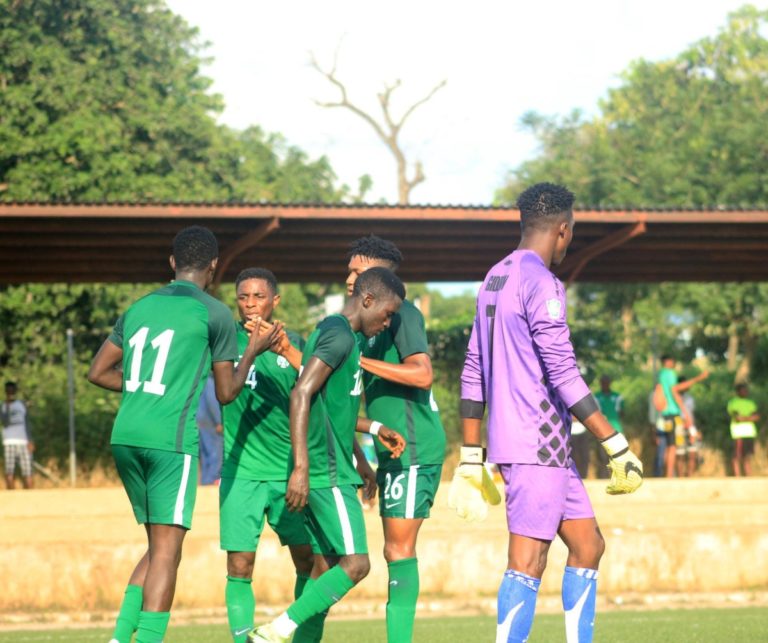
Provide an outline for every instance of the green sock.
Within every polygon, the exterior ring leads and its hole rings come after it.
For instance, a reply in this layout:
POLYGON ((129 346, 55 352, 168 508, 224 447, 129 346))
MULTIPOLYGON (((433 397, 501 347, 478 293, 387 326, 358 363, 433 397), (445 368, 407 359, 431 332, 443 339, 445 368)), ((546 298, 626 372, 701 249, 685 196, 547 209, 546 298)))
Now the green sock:
POLYGON ((294 599, 298 599, 302 594, 310 578, 307 574, 301 574, 297 573, 295 585, 294 590, 294 599))
MULTIPOLYGON (((294 633, 292 643, 317 643, 323 639, 324 624, 328 611, 327 609, 310 617, 305 622, 301 623, 294 633)), ((308 578, 304 587, 305 592, 309 590, 316 581, 310 578, 308 578)))
POLYGON ((165 635, 170 617, 170 612, 152 612, 140 611, 138 626, 136 637, 136 643, 162 643, 163 639, 165 635))
POLYGON ((416 558, 408 558, 388 563, 389 577, 389 596, 386 608, 387 638, 388 643, 410 643, 412 639, 416 607, 419 591, 419 580, 418 563, 416 558))
POLYGON ((225 591, 225 600, 229 625, 234 643, 245 643, 247 634, 254 626, 255 599, 252 589, 252 580, 248 578, 240 578, 227 576, 225 591))
POLYGON ((341 566, 337 565, 322 574, 287 610, 288 617, 299 626, 313 616, 322 612, 338 601, 354 586, 354 582, 348 576, 341 566))
POLYGON ((116 640, 120 643, 130 643, 132 637, 137 628, 143 599, 143 589, 141 586, 129 584, 126 588, 124 596, 117 619, 116 624, 112 638, 116 640))

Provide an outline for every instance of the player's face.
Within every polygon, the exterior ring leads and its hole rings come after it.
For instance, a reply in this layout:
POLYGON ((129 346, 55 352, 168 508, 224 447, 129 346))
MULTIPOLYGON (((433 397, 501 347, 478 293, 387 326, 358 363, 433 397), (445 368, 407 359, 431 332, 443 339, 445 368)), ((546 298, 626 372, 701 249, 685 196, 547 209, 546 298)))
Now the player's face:
POLYGON ((237 304, 242 322, 259 315, 264 321, 271 321, 272 314, 274 309, 279 303, 280 296, 273 294, 268 282, 263 279, 254 278, 242 281, 237 288, 237 304))
POLYGON ((559 265, 565 257, 569 246, 573 238, 573 234, 575 222, 571 212, 565 222, 561 225, 555 248, 555 252, 552 260, 553 265, 559 265))
POLYGON ((387 297, 383 299, 375 299, 370 295, 366 295, 363 300, 363 310, 361 316, 361 331, 365 336, 369 338, 379 334, 390 326, 392 316, 398 311, 403 301, 399 297, 393 296, 387 297))
POLYGON ((389 262, 383 260, 366 257, 359 255, 355 255, 350 260, 348 266, 348 276, 346 280, 347 295, 351 297, 354 284, 360 274, 373 267, 382 267, 391 269, 389 262))

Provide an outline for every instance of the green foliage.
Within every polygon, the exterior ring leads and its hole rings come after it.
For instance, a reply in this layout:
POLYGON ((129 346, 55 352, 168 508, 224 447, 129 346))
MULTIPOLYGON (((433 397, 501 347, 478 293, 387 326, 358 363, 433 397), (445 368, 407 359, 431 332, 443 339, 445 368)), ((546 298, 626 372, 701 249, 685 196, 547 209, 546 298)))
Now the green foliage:
POLYGON ((656 62, 637 60, 622 75, 622 85, 609 91, 596 117, 586 120, 578 111, 560 120, 533 113, 524 116, 522 124, 536 135, 541 144, 541 155, 517 167, 495 197, 501 203, 512 203, 523 187, 542 180, 556 181, 572 187, 580 203, 597 206, 766 206, 768 202, 768 155, 763 130, 768 114, 768 39, 766 35, 768 12, 748 5, 730 15, 726 26, 714 38, 704 38, 673 59, 656 62))

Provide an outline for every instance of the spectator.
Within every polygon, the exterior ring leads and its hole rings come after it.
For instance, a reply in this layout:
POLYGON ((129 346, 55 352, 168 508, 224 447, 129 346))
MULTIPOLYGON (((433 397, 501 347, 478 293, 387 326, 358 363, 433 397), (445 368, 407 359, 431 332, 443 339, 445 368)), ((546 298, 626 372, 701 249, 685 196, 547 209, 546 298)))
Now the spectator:
POLYGON ((209 374, 199 401, 196 419, 200 434, 200 483, 204 485, 215 484, 221 476, 223 453, 223 429, 221 415, 221 408, 216 397, 213 375, 209 374))
POLYGON ((736 386, 736 396, 727 403, 727 411, 731 419, 730 428, 731 438, 735 441, 734 446, 733 463, 734 475, 738 477, 743 475, 747 476, 751 475, 751 460, 754 453, 754 445, 757 434, 756 422, 760 417, 756 403, 748 397, 748 387, 746 383, 741 383, 736 386))
POLYGON ((705 371, 694 377, 684 382, 679 382, 675 368, 677 363, 674 358, 669 355, 662 355, 662 367, 659 373, 658 380, 654 393, 654 404, 657 410, 661 413, 661 417, 657 424, 657 466, 659 461, 663 462, 663 468, 667 477, 673 477, 675 473, 676 455, 676 442, 684 441, 685 429, 693 423, 687 409, 681 400, 681 393, 687 390, 696 383, 708 377, 709 373, 705 371))
POLYGON ((16 463, 18 461, 23 487, 29 490, 33 485, 32 470, 33 466, 32 459, 35 446, 31 436, 27 407, 21 400, 17 399, 17 386, 15 382, 9 381, 5 383, 6 398, 0 409, 0 417, 2 421, 2 438, 4 450, 5 474, 7 489, 13 489, 15 485, 14 479, 15 475, 16 463))
POLYGON ((582 479, 586 479, 588 474, 590 455, 590 448, 592 440, 586 428, 579 420, 572 416, 571 433, 571 456, 582 479))
MULTIPOLYGON (((690 391, 684 391, 681 396, 682 406, 687 411, 690 422, 683 430, 681 435, 677 437, 675 443, 676 447, 677 469, 677 473, 678 477, 687 476, 691 476, 695 473, 698 463, 700 440, 700 434, 697 428, 695 418, 695 409, 696 403, 690 391)), ((688 380, 685 376, 680 376, 677 381, 682 384, 688 380)))
MULTIPOLYGON (((601 411, 613 428, 619 433, 623 433, 623 429, 621 421, 623 410, 623 399, 621 395, 611 389, 611 378, 607 375, 603 375, 600 380, 600 391, 594 395, 598 402, 601 411)), ((598 478, 608 478, 610 472, 608 466, 608 456, 603 448, 597 448, 598 460, 597 474, 598 478)))

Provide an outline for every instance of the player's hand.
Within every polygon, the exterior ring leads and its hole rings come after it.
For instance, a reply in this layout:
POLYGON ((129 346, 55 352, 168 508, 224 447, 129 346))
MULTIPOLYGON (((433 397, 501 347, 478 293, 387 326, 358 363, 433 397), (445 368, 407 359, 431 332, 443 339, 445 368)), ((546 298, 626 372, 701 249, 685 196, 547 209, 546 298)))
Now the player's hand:
POLYGON ((286 493, 286 505, 289 511, 295 512, 303 510, 307 503, 309 491, 309 482, 307 469, 294 469, 292 472, 288 481, 286 493))
POLYGON ((393 458, 399 458, 402 454, 406 445, 405 439, 397 432, 387 427, 382 425, 379 429, 376 437, 381 444, 390 451, 393 458))
POLYGON ((363 496, 365 500, 374 500, 376 496, 377 488, 376 474, 366 459, 356 458, 357 462, 356 470, 361 477, 364 483, 363 490, 363 496))
POLYGON ((27 448, 29 453, 34 453, 35 451, 35 444, 33 441, 29 441, 27 444, 27 448))
POLYGON ((248 321, 245 326, 250 328, 249 345, 253 347, 258 355, 268 350, 279 341, 280 333, 283 332, 283 325, 278 322, 271 324, 262 321, 260 317, 256 316, 248 321))
POLYGON ((630 451, 628 443, 623 434, 617 432, 611 436, 601 441, 601 445, 609 456, 608 466, 611 471, 611 478, 606 489, 607 493, 613 495, 632 493, 640 487, 643 481, 643 466, 640 460, 630 451))
POLYGON ((454 474, 449 490, 448 504, 451 508, 455 509, 459 517, 468 522, 483 520, 487 516, 488 504, 496 505, 501 501, 501 497, 490 475, 483 464, 483 448, 478 446, 461 446, 460 465, 455 469, 454 474))

